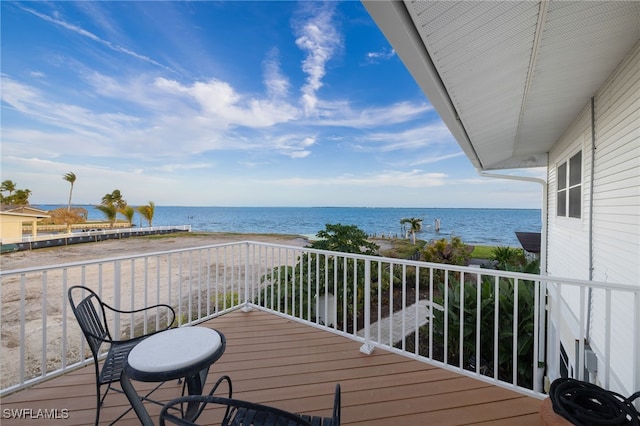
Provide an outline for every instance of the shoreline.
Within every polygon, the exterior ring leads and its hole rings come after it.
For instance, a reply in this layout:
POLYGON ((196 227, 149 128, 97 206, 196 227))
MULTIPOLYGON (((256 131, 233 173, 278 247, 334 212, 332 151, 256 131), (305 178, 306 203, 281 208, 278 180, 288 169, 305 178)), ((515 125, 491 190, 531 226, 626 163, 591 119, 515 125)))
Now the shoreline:
MULTIPOLYGON (((153 222, 154 226, 190 226, 193 232, 236 232, 254 234, 266 233, 287 234, 293 232, 304 235, 314 235, 328 224, 355 225, 371 237, 403 237, 404 233, 400 221, 404 218, 419 218, 423 220, 422 240, 428 240, 458 236, 467 244, 520 246, 514 232, 541 232, 541 213, 535 209, 473 208, 360 207, 263 207, 156 206, 153 222), (435 232, 435 219, 440 219, 440 233, 435 232)), ((94 219, 102 218, 99 211, 90 209, 94 219)), ((137 219, 133 222, 139 224, 137 219)))

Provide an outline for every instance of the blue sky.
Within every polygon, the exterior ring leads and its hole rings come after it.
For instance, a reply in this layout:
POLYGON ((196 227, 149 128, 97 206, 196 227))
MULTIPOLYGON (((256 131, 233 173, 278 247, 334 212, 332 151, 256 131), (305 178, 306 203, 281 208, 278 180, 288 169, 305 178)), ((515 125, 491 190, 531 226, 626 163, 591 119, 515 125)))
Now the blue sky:
POLYGON ((76 173, 73 204, 98 204, 104 195, 118 188, 130 204, 234 206, 510 207, 517 208, 541 208, 540 185, 479 177, 464 154, 360 2, 67 2, 1 2, 2 59, 1 180, 13 180, 19 189, 31 189, 31 204, 66 204, 70 185, 61 177, 68 172, 76 173))

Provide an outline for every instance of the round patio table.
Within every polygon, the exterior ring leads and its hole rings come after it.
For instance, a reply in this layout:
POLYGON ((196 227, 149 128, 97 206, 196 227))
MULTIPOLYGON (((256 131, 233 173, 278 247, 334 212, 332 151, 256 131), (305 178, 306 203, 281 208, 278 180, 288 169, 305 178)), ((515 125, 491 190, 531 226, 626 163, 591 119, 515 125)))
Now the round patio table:
MULTIPOLYGON (((131 380, 146 382, 162 382, 176 379, 185 378, 189 395, 201 395, 209 368, 215 362, 223 355, 226 345, 224 335, 218 331, 206 327, 192 326, 171 329, 157 333, 141 341, 130 351, 121 376, 121 385, 140 420, 144 424, 152 425, 153 422, 133 386, 131 380)), ((187 408, 187 418, 194 414, 198 404, 193 404, 187 408)))

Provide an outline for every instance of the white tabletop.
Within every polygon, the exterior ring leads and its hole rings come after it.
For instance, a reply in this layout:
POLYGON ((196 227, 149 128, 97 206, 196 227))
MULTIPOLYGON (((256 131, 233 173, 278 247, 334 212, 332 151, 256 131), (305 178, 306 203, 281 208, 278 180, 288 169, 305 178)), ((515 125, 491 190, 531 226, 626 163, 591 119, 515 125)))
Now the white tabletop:
POLYGON ((128 365, 138 371, 151 373, 171 371, 187 367, 203 360, 210 356, 221 347, 221 339, 219 333, 206 327, 188 326, 163 331, 145 339, 135 346, 128 355, 128 365))

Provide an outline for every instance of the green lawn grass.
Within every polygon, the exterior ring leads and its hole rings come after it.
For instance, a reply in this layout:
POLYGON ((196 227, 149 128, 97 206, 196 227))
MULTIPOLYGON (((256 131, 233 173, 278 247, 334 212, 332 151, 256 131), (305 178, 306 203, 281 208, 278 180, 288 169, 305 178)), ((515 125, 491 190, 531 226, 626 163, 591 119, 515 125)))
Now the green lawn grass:
MULTIPOLYGON (((385 250, 381 250, 381 255, 388 257, 403 259, 410 259, 420 248, 424 247, 426 241, 421 240, 417 240, 416 245, 413 245, 410 239, 391 239, 392 247, 385 250)), ((488 260, 492 258, 494 254, 493 251, 495 247, 493 246, 479 245, 475 245, 470 257, 472 258, 488 260)))
POLYGON ((425 241, 420 240, 416 240, 415 246, 410 239, 390 239, 391 244, 391 248, 379 251, 382 256, 383 256, 401 259, 411 259, 414 254, 424 246, 425 241))
POLYGON ((494 246, 490 246, 476 245, 473 250, 471 254, 471 258, 482 259, 491 259, 493 256, 493 251, 495 247, 494 246))

